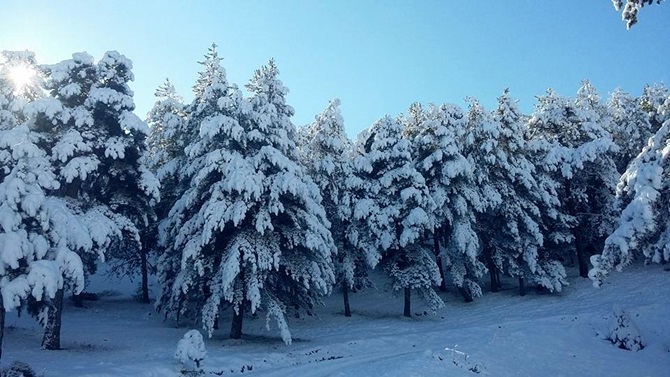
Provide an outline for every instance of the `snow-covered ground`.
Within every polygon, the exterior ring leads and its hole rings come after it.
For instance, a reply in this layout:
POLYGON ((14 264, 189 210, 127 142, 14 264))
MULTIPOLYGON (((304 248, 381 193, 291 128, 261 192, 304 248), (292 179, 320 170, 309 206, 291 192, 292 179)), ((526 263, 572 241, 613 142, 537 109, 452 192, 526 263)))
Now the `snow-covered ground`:
MULTIPOLYGON (((376 289, 351 295, 353 318, 342 316, 341 296, 337 293, 327 299, 325 307, 318 310, 317 316, 300 319, 291 318, 290 324, 294 342, 289 347, 283 343, 276 331, 266 331, 264 316, 246 319, 243 340, 228 340, 229 318, 225 318, 212 338, 205 340, 208 356, 204 363, 205 375, 318 376, 667 376, 670 369, 670 283, 670 274, 657 265, 631 267, 622 273, 614 273, 601 289, 593 288, 589 280, 571 276, 570 285, 560 295, 540 294, 531 290, 527 296, 520 297, 509 281, 509 290, 487 295, 467 305, 452 290, 442 295, 448 305, 435 315, 425 314, 417 301, 414 305, 415 318, 402 318, 402 297, 390 297, 382 281, 376 289), (609 330, 615 305, 620 305, 628 312, 648 346, 637 353, 620 349, 598 335, 609 330)), ((99 301, 86 301, 86 309, 75 308, 68 302, 64 314, 61 351, 40 351, 41 330, 34 320, 27 316, 17 317, 15 312, 8 314, 3 357, 5 366, 15 359, 27 362, 44 377, 69 376, 178 376, 181 366, 174 358, 177 343, 190 328, 175 328, 151 307, 132 300, 135 285, 97 276, 88 290, 94 292, 109 291, 99 301)))

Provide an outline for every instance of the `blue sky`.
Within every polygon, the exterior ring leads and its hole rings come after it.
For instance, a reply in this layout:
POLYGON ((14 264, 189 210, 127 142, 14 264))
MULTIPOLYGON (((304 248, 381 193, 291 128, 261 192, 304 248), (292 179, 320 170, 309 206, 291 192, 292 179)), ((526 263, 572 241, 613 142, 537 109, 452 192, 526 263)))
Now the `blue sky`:
POLYGON ((500 93, 508 87, 525 112, 532 111, 536 95, 542 95, 549 86, 564 95, 574 95, 582 79, 590 79, 604 98, 618 86, 637 96, 646 83, 664 82, 670 86, 670 2, 641 10, 640 22, 628 31, 609 0, 407 1, 382 0, 228 1, 58 1, 2 1, 0 16, 0 50, 28 49, 35 51, 40 63, 54 63, 70 57, 73 52, 86 51, 99 59, 106 50, 117 50, 133 60, 135 79, 133 85, 138 115, 143 117, 154 102, 153 92, 168 76, 187 101, 192 99, 191 89, 200 67, 197 63, 213 41, 217 43, 230 81, 243 86, 258 67, 274 56, 281 72, 281 78, 290 90, 288 101, 296 109, 295 124, 301 125, 311 122, 333 97, 340 97, 347 131, 352 137, 386 114, 396 115, 405 111, 412 102, 433 103, 451 102, 465 107, 464 97, 476 97, 488 108, 493 108, 500 93))

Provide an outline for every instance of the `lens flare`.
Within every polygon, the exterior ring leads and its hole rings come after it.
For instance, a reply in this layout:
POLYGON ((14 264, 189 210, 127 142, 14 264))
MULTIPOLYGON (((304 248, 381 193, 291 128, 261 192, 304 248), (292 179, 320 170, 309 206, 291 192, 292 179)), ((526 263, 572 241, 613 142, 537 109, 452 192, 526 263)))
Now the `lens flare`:
POLYGON ((15 88, 15 92, 19 93, 23 93, 36 76, 35 70, 30 67, 23 65, 19 65, 9 68, 9 77, 13 84, 15 88))

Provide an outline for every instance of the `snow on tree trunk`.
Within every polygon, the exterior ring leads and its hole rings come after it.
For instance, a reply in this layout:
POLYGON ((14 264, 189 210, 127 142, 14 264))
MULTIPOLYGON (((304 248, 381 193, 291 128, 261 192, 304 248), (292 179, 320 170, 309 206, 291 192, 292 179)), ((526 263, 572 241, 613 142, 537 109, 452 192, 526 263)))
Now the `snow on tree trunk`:
POLYGON ((62 314, 64 294, 64 289, 60 288, 57 292, 51 303, 47 309, 46 321, 44 334, 42 342, 42 348, 48 350, 60 350, 60 337, 62 318, 62 314))

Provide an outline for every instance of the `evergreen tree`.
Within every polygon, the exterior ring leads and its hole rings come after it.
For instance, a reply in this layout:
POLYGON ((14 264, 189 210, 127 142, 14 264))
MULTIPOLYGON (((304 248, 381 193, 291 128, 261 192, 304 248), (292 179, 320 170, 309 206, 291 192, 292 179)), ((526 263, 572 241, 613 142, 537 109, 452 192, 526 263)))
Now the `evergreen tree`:
MULTIPOLYGON (((110 238, 119 230, 110 218, 111 213, 95 206, 82 206, 80 202, 59 196, 59 192, 63 187, 55 170, 53 157, 45 147, 57 136, 56 128, 60 122, 77 117, 52 98, 35 99, 22 108, 11 101, 0 101, 10 106, 1 110, 4 125, 0 129, 0 157, 3 167, 0 186, 0 251, 6 264, 2 265, 2 293, 5 310, 32 304, 29 308, 40 310, 46 327, 43 347, 47 349, 58 349, 60 341, 60 319, 64 286, 68 285, 78 292, 84 288, 84 267, 80 256, 94 252, 109 245, 110 238), (25 120, 22 124, 9 125, 8 119, 25 120), (22 115, 4 110, 10 108, 14 111, 23 111, 22 115)), ((0 66, 0 87, 4 87, 6 70, 0 66)), ((42 87, 36 87, 31 93, 41 93, 42 87)), ((30 62, 34 65, 34 56, 30 53, 30 62)))
POLYGON ((351 155, 353 147, 344 130, 344 123, 339 107, 340 103, 339 99, 333 99, 322 113, 318 115, 313 123, 301 130, 301 157, 308 173, 320 189, 326 214, 331 224, 331 232, 338 250, 338 255, 336 263, 337 279, 342 288, 345 316, 350 317, 351 313, 349 298, 349 291, 360 289, 369 285, 366 264, 358 250, 350 245, 347 239, 347 233, 351 231, 353 224, 351 220, 352 210, 352 196, 346 186, 346 180, 351 174, 351 155))
MULTIPOLYGON (((146 125, 132 113, 133 107, 132 94, 125 83, 132 78, 130 61, 116 52, 108 52, 99 63, 95 64, 92 57, 84 53, 74 54, 73 59, 48 67, 49 77, 47 84, 51 97, 32 103, 27 109, 36 129, 51 134, 41 140, 41 146, 50 156, 60 187, 54 194, 86 212, 93 211, 98 214, 99 229, 95 231, 96 245, 77 251, 91 273, 95 267, 95 255, 104 260, 107 244, 111 243, 112 257, 116 251, 129 249, 141 255, 140 230, 147 225, 151 214, 150 201, 158 199, 157 183, 142 161, 146 125)), ((61 290, 48 312, 43 346, 48 349, 58 349, 60 341, 60 319, 63 294, 61 290)))
MULTIPOLYGON (((667 149, 670 144, 670 120, 667 120, 651 139, 643 150, 630 164, 621 178, 617 188, 617 195, 623 208, 616 228, 606 240, 603 252, 590 258, 593 266, 588 276, 594 281, 594 285, 599 286, 613 269, 619 270, 631 263, 641 253, 646 260, 658 263, 670 262, 670 218, 667 209, 670 202, 668 196, 668 178, 670 169, 667 157, 667 149)), ((668 96, 664 104, 655 110, 662 116, 670 115, 670 96, 668 96)))
MULTIPOLYGON (((481 275, 483 267, 478 260, 479 239, 475 231, 476 213, 483 210, 483 206, 479 191, 475 187, 472 163, 463 154, 462 149, 467 119, 460 107, 448 103, 437 107, 431 106, 426 112, 414 105, 410 110, 410 115, 405 121, 406 127, 405 136, 412 142, 415 166, 424 178, 431 195, 436 205, 435 214, 436 226, 432 242, 439 270, 443 270, 443 262, 445 262, 454 283, 469 302, 481 291, 475 279, 469 277, 481 275)), ((445 274, 441 273, 442 282, 441 289, 446 290, 445 274)))
POLYGON ((633 97, 619 89, 612 93, 608 102, 608 109, 612 120, 609 124, 609 131, 613 140, 620 149, 615 155, 615 164, 619 173, 622 174, 626 169, 630 161, 638 155, 654 132, 647 113, 642 110, 641 101, 633 97))
POLYGON ((353 218, 360 222, 360 226, 354 227, 349 235, 350 241, 362 251, 368 264, 373 267, 380 263, 391 279, 394 291, 403 291, 405 299, 404 316, 411 317, 411 289, 416 290, 433 310, 443 306, 443 302, 432 288, 440 283, 439 271, 433 257, 430 246, 423 243, 434 231, 435 220, 433 213, 435 206, 424 180, 413 164, 411 146, 408 140, 402 137, 404 128, 399 122, 387 116, 374 124, 359 140, 358 150, 361 154, 356 159, 354 165, 354 174, 348 181, 348 186, 352 188, 356 196, 353 218))
MULTIPOLYGON (((172 184, 173 188, 168 190, 168 201, 173 203, 166 216, 161 218, 159 229, 159 237, 162 250, 158 260, 157 276, 161 286, 157 308, 178 321, 184 315, 190 313, 197 315, 202 312, 202 306, 211 294, 209 286, 205 281, 209 276, 201 276, 188 265, 183 265, 183 249, 178 245, 177 237, 187 218, 196 215, 201 202, 188 198, 189 188, 196 174, 206 161, 206 149, 200 136, 202 132, 219 131, 211 127, 222 127, 224 123, 231 124, 235 122, 238 127, 236 132, 241 132, 238 120, 242 107, 246 106, 236 85, 230 85, 227 80, 225 70, 220 63, 216 44, 212 44, 203 61, 199 62, 203 67, 193 88, 195 95, 193 102, 183 110, 186 114, 182 117, 179 105, 163 115, 163 119, 171 119, 173 124, 166 123, 164 130, 169 137, 165 142, 172 146, 169 159, 163 165, 164 172, 158 171, 159 176, 168 185, 172 184), (182 290, 182 285, 188 283, 190 287, 187 291, 182 290), (229 105, 224 105, 223 101, 230 101, 229 105), (179 114, 176 119, 170 113, 179 114)), ((227 143, 226 134, 222 133, 216 139, 222 143, 227 143)), ((214 316, 211 327, 218 327, 218 317, 214 316)), ((203 182, 202 189, 206 190, 209 183, 203 182)), ((160 133, 156 133, 156 138, 160 138, 160 133)), ((153 157, 160 157, 159 153, 153 157)))
POLYGON ((253 314, 260 308, 266 309, 268 324, 272 318, 276 321, 284 341, 290 344, 291 338, 286 319, 287 307, 311 310, 321 295, 329 293, 334 277, 331 255, 335 249, 318 188, 307 175, 299 162, 296 147, 296 131, 290 120, 294 110, 285 103, 286 89, 277 77, 278 71, 273 61, 257 71, 247 87, 254 96, 246 102, 237 87, 225 82, 225 74, 214 54, 207 62, 216 74, 202 90, 191 119, 201 119, 199 138, 187 148, 191 162, 188 168, 193 178, 188 190, 174 207, 183 206, 184 217, 175 239, 175 247, 183 249, 181 268, 171 291, 198 295, 203 291, 201 313, 204 327, 211 336, 220 307, 225 303, 231 304, 233 311, 231 338, 241 337, 244 313, 248 308, 253 314))
MULTIPOLYGON (((156 268, 158 281, 162 283, 161 288, 171 287, 170 283, 179 267, 180 257, 177 252, 166 245, 172 241, 160 237, 161 224, 165 224, 169 216, 170 210, 184 193, 188 185, 188 180, 184 177, 183 170, 186 165, 187 159, 185 148, 193 137, 188 131, 187 109, 183 101, 170 81, 166 79, 165 83, 156 90, 155 95, 158 99, 147 115, 147 123, 152 131, 147 139, 148 149, 148 156, 147 161, 149 169, 155 174, 161 185, 161 200, 155 207, 157 221, 152 225, 149 237, 158 256, 156 268)), ((156 300, 156 307, 159 312, 165 303, 165 289, 161 289, 159 296, 156 300)))
MULTIPOLYGON (((524 284, 527 279, 552 291, 560 291, 563 285, 567 284, 565 271, 560 263, 551 259, 543 249, 544 239, 541 208, 554 207, 558 202, 551 192, 545 191, 535 178, 535 167, 526 157, 528 150, 527 144, 523 137, 525 125, 523 117, 515 102, 511 99, 507 91, 499 99, 498 107, 491 117, 481 115, 473 119, 480 119, 472 125, 472 136, 468 138, 470 153, 468 157, 473 163, 477 179, 484 188, 495 193, 496 201, 478 216, 478 231, 482 245, 484 258, 487 262, 491 279, 491 286, 494 291, 500 286, 497 270, 519 278, 520 295, 525 295, 524 284)), ((478 104, 474 103, 471 108, 477 108, 478 104)), ((477 111, 484 114, 483 108, 477 111)))
POLYGON ((166 218, 170 209, 183 192, 184 184, 180 176, 180 171, 184 167, 186 158, 184 150, 190 140, 187 131, 187 118, 186 107, 172 83, 166 79, 165 83, 156 90, 155 95, 158 99, 147 115, 147 123, 151 131, 147 139, 148 151, 147 164, 161 184, 161 202, 155 206, 157 216, 159 220, 166 218))
POLYGON ((97 64, 97 83, 92 87, 85 105, 90 108, 94 120, 96 135, 93 150, 98 157, 100 165, 95 177, 85 189, 88 194, 107 206, 123 220, 123 238, 113 243, 109 255, 116 266, 116 270, 127 275, 134 275, 139 271, 141 278, 141 302, 149 303, 148 282, 148 261, 151 245, 142 242, 142 238, 149 230, 149 226, 156 221, 153 205, 159 201, 159 182, 147 166, 147 150, 146 139, 149 132, 147 125, 134 114, 133 93, 127 84, 134 79, 132 72, 132 62, 124 56, 115 51, 109 51, 97 64))
POLYGON ((560 174, 555 177, 561 184, 558 192, 564 212, 575 219, 575 223, 572 233, 581 276, 586 277, 588 273, 588 256, 593 254, 612 227, 614 188, 616 180, 616 168, 610 153, 616 151, 616 147, 606 129, 607 119, 598 95, 589 83, 585 82, 574 101, 561 97, 549 90, 546 96, 539 97, 539 102, 535 112, 529 121, 529 137, 546 151, 543 163, 560 174))
POLYGON ((646 5, 650 5, 655 2, 656 4, 660 4, 663 0, 627 0, 624 7, 624 0, 612 0, 615 9, 622 12, 622 19, 626 24, 628 29, 629 29, 638 22, 638 14, 640 9, 646 5))
POLYGON ((659 130, 666 120, 670 119, 670 114, 660 111, 670 93, 667 87, 662 82, 661 84, 648 85, 647 84, 643 90, 643 94, 638 98, 640 109, 648 115, 648 120, 650 124, 652 134, 655 134, 659 130))

